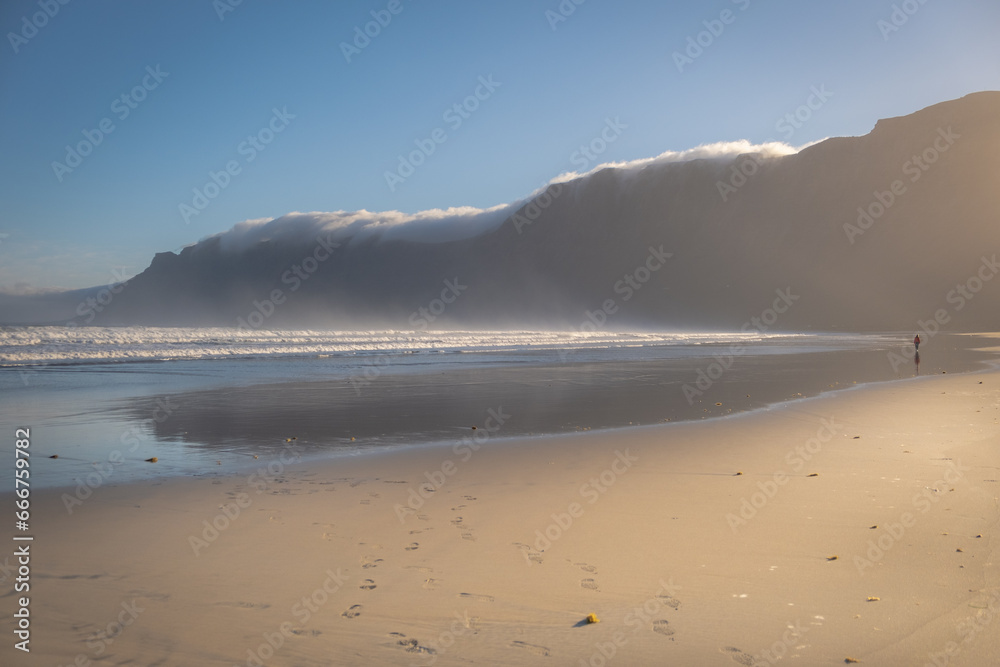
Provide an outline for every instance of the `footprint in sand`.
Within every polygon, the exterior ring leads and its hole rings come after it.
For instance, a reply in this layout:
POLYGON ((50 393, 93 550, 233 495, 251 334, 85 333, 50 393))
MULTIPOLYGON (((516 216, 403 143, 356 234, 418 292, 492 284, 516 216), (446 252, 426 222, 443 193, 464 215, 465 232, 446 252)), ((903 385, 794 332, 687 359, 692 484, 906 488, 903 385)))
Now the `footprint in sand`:
POLYGON ((673 628, 669 627, 669 622, 666 620, 657 620, 652 623, 652 628, 653 632, 669 637, 675 634, 673 628))
POLYGON ((419 652, 421 648, 417 639, 413 638, 409 639, 402 639, 398 640, 397 645, 403 648, 405 651, 413 653, 419 652))
POLYGON ((407 652, 412 653, 421 653, 434 654, 437 652, 434 649, 420 645, 416 638, 408 638, 405 634, 397 632, 392 632, 387 635, 396 641, 395 646, 401 648, 407 652))
POLYGON ((519 542, 511 543, 520 549, 529 566, 532 562, 540 564, 543 562, 542 554, 529 545, 519 542))
POLYGON ((424 581, 422 588, 431 590, 437 588, 439 585, 439 580, 433 578, 429 578, 424 581))
POLYGON ((351 606, 348 610, 344 611, 341 615, 346 618, 355 618, 361 615, 363 608, 361 604, 351 606))
POLYGON ((322 631, 314 629, 312 630, 298 629, 294 629, 290 631, 296 635, 300 636, 304 635, 316 637, 322 635, 322 631))
POLYGON ((459 593, 458 597, 475 600, 482 602, 494 602, 495 598, 489 595, 474 594, 468 593, 459 593))
POLYGON ((379 563, 383 562, 383 559, 379 558, 375 558, 372 556, 365 556, 361 558, 361 564, 362 568, 367 569, 373 568, 377 567, 379 563))
POLYGON ((476 541, 477 539, 472 531, 463 521, 463 517, 459 516, 451 520, 451 524, 456 528, 463 531, 461 535, 462 538, 469 541, 476 541))
POLYGON ((410 551, 417 550, 419 547, 419 543, 415 542, 408 545, 410 546, 405 547, 405 550, 410 551))
POLYGON ((584 563, 575 563, 575 565, 579 567, 584 571, 593 574, 597 574, 597 568, 591 565, 584 563))
POLYGON ((464 494, 463 499, 470 501, 474 501, 478 499, 477 498, 473 496, 469 495, 465 495, 464 494))
POLYGON ((588 579, 590 578, 581 580, 580 585, 584 588, 590 590, 595 590, 595 591, 599 590, 598 586, 594 579, 588 579))
POLYGON ((549 656, 551 650, 546 647, 521 641, 513 641, 510 646, 516 648, 520 648, 526 650, 530 653, 537 656, 549 656))
POLYGON ((365 579, 359 587, 362 590, 372 590, 377 587, 375 583, 372 579, 365 579))
POLYGON ((453 511, 457 511, 463 509, 467 507, 466 505, 459 505, 455 507, 452 507, 451 510, 453 511))
POLYGON ((724 647, 719 649, 719 651, 730 656, 732 660, 747 667, 753 667, 757 662, 753 656, 735 647, 724 647))
POLYGON ((677 599, 667 594, 659 594, 657 597, 662 603, 674 609, 678 609, 681 604, 680 600, 677 599))

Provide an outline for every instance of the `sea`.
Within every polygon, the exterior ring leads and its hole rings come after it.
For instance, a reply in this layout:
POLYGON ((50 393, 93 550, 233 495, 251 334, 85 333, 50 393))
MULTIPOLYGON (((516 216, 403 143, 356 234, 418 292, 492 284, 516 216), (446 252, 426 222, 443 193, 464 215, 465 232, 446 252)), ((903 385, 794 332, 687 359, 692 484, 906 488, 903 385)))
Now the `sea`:
POLYGON ((473 441, 482 446, 501 446, 510 438, 544 438, 579 432, 722 418, 873 382, 905 381, 928 375, 977 371, 995 362, 987 341, 975 335, 940 334, 925 342, 916 356, 911 333, 714 332, 404 331, 265 331, 201 328, 0 327, 0 454, 13 463, 16 430, 29 429, 32 486, 89 489, 174 476, 219 476, 239 474, 290 455, 303 462, 360 456, 385 456, 404 448, 473 441))

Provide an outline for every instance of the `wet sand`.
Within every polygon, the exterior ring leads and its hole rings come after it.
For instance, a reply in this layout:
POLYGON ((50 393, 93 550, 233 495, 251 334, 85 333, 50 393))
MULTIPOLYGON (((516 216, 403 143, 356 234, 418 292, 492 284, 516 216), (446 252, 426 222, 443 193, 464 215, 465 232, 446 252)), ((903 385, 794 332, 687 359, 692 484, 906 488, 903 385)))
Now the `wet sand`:
MULTIPOLYGON (((996 355, 971 349, 983 341, 972 337, 942 335, 924 349, 919 369, 914 363, 912 344, 899 349, 851 349, 771 355, 765 345, 736 355, 731 345, 707 346, 689 358, 587 361, 584 354, 569 354, 563 363, 551 363, 448 368, 438 372, 397 372, 391 367, 376 367, 351 379, 317 380, 259 384, 170 394, 171 415, 153 425, 155 438, 223 452, 260 453, 294 435, 303 450, 334 454, 337 449, 455 441, 469 436, 472 426, 481 427, 492 409, 511 415, 496 435, 506 437, 554 434, 711 418, 763 408, 772 404, 861 384, 930 374, 962 372, 980 368, 996 355)), ((121 402, 115 410, 136 422, 148 419, 163 397, 149 396, 121 402)))

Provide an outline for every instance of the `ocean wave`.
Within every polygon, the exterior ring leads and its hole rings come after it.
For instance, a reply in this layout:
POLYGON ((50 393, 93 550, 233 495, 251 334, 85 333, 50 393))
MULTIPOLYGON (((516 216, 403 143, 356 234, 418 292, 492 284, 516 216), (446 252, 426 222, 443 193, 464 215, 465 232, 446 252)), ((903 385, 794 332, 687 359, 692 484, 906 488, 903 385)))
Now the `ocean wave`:
POLYGON ((575 350, 678 345, 699 345, 758 342, 774 338, 806 337, 811 334, 716 332, 642 332, 436 331, 430 332, 408 331, 271 331, 216 328, 92 327, 0 327, 0 365, 6 366, 245 358, 289 356, 346 356, 430 353, 509 352, 537 350, 575 350))

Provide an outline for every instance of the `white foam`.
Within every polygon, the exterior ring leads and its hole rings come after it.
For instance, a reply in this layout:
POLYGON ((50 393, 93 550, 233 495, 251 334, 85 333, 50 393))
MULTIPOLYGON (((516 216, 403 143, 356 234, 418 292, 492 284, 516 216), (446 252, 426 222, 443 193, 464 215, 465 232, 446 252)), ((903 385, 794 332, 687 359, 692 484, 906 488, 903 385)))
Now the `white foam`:
POLYGON ((226 328, 163 328, 141 327, 108 328, 86 327, 0 327, 0 365, 61 364, 193 359, 212 359, 287 356, 400 354, 444 352, 526 351, 536 349, 595 349, 673 345, 697 345, 717 343, 750 343, 772 338, 785 338, 796 335, 763 333, 681 333, 490 331, 363 331, 341 332, 317 331, 261 331, 226 328))

